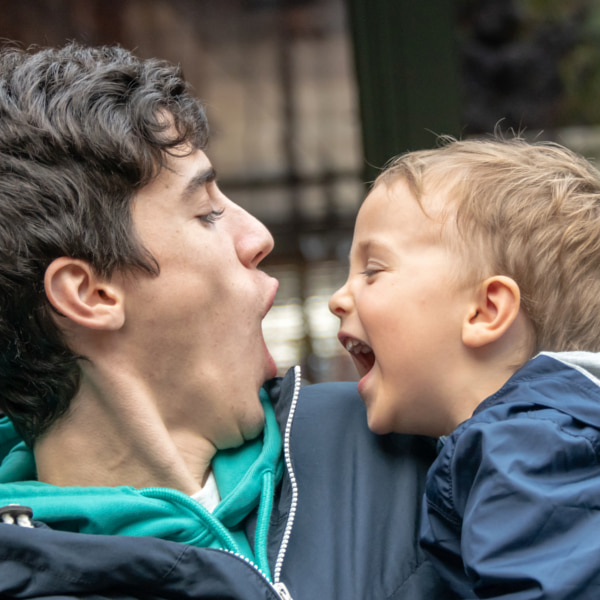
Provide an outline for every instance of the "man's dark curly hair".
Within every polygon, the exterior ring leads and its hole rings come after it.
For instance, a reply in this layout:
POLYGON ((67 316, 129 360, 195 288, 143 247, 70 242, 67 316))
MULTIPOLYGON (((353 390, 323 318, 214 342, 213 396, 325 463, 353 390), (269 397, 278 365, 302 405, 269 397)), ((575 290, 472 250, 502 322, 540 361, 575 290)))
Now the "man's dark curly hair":
POLYGON ((170 152, 180 154, 182 146, 191 151, 205 148, 209 129, 202 105, 194 98, 178 67, 157 59, 141 60, 120 47, 89 48, 73 43, 58 49, 24 50, 6 46, 0 53, 0 412, 6 413, 29 446, 67 411, 80 383, 79 358, 65 343, 44 290, 44 274, 49 264, 61 255, 87 261, 99 275, 110 277, 115 269, 159 274, 157 263, 137 238, 132 225, 131 202, 134 195, 157 175, 170 152))

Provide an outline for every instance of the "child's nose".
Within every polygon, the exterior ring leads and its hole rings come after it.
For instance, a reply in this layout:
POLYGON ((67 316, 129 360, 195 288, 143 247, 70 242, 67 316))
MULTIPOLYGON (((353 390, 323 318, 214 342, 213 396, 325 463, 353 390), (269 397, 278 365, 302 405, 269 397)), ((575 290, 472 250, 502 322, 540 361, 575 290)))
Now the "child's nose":
POLYGON ((337 317, 341 318, 350 310, 350 299, 347 288, 347 284, 345 284, 337 290, 331 297, 328 304, 330 311, 337 317))

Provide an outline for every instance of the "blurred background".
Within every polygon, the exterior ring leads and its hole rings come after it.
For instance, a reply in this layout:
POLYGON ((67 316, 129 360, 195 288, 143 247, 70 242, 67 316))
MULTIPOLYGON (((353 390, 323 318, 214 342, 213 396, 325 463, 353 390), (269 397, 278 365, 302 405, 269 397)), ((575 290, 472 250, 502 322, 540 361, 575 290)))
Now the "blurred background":
POLYGON ((371 180, 391 157, 405 151, 435 146, 437 133, 463 137, 513 129, 532 137, 559 141, 592 159, 600 154, 600 0, 277 0, 0 0, 0 38, 19 41, 23 45, 61 45, 70 39, 93 45, 118 43, 142 57, 158 56, 179 64, 206 106, 213 133, 208 153, 218 171, 221 189, 268 225, 274 235, 277 247, 263 267, 281 281, 276 304, 264 323, 265 337, 282 373, 293 364, 302 364, 308 382, 355 378, 354 368, 336 339, 338 320, 327 312, 327 297, 345 281, 354 218, 371 180))

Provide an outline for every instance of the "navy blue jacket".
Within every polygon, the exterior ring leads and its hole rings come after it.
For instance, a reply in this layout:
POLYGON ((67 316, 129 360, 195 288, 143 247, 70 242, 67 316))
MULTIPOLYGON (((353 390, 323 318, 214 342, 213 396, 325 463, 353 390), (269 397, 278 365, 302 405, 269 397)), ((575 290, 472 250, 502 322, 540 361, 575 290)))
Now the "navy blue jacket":
MULTIPOLYGON (((38 523, 34 530, 0 523, 0 598, 57 598, 231 599, 258 600, 290 597, 296 600, 444 600, 454 597, 445 589, 418 545, 418 524, 426 471, 436 454, 432 439, 410 436, 375 436, 367 429, 365 411, 354 384, 320 384, 299 389, 299 373, 291 372, 283 379, 268 383, 282 433, 287 468, 274 504, 268 542, 269 561, 273 578, 273 585, 254 567, 243 559, 220 550, 198 548, 157 539, 78 534, 54 531, 38 523)), ((248 535, 253 542, 254 516, 245 523, 248 535)))
POLYGON ((462 598, 498 598, 516 600, 596 600, 600 598, 600 380, 600 355, 588 353, 541 354, 526 364, 495 394, 482 403, 471 418, 459 426, 447 439, 427 478, 425 519, 423 525, 423 545, 462 598))

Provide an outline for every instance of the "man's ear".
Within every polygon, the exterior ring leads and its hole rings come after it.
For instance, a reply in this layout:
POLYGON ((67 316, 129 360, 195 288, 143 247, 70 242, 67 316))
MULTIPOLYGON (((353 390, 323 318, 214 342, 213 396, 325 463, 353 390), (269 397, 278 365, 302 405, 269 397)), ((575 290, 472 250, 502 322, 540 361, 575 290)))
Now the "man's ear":
POLYGON ((510 327, 516 319, 520 309, 520 293, 519 286, 512 278, 504 276, 494 276, 485 280, 478 288, 475 298, 463 323, 462 335, 463 343, 472 348, 477 348, 498 340, 510 327))
POLYGON ((78 324, 92 329, 105 330, 118 330, 124 323, 124 300, 122 291, 117 284, 112 283, 104 277, 100 277, 86 261, 64 257, 60 257, 52 262, 46 270, 44 281, 46 294, 53 307, 63 316, 78 324))

